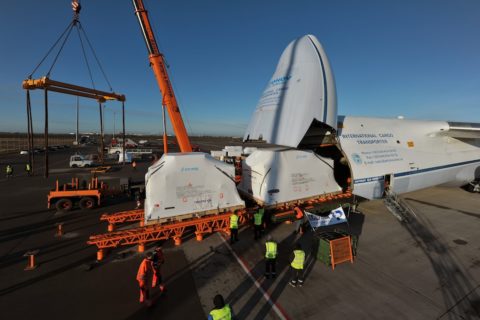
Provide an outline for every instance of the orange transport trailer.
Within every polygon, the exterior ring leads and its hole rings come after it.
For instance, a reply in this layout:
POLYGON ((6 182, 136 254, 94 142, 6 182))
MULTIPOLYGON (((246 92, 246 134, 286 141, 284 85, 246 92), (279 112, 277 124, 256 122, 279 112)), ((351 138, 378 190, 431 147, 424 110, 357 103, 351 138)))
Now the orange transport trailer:
POLYGON ((79 207, 83 209, 91 209, 100 204, 103 193, 106 192, 106 186, 102 181, 99 186, 98 178, 92 178, 87 188, 80 188, 78 178, 72 178, 72 182, 65 184, 60 188, 58 180, 56 182, 56 188, 50 191, 47 197, 48 201, 47 207, 50 208, 54 205, 57 210, 65 212, 71 210, 74 205, 78 203, 79 207))

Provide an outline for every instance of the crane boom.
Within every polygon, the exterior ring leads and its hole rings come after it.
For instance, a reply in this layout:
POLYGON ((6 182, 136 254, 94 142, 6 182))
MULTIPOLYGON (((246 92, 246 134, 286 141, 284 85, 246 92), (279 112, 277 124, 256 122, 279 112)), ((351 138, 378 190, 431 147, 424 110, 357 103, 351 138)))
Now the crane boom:
POLYGON ((137 18, 140 25, 149 54, 149 60, 161 92, 163 97, 163 103, 166 107, 172 124, 173 129, 177 139, 181 152, 192 152, 192 148, 190 142, 178 105, 169 77, 167 71, 163 54, 159 51, 155 37, 148 17, 148 13, 145 8, 142 0, 132 0, 137 18))

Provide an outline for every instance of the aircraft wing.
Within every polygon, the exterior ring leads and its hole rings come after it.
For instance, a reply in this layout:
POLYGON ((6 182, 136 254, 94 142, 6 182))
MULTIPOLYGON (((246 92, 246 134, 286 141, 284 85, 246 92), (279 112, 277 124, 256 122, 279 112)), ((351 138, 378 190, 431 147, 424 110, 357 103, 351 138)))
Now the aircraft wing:
POLYGON ((465 139, 480 139, 480 123, 474 123, 452 122, 447 122, 449 126, 448 130, 443 130, 442 134, 448 136, 456 138, 465 139))

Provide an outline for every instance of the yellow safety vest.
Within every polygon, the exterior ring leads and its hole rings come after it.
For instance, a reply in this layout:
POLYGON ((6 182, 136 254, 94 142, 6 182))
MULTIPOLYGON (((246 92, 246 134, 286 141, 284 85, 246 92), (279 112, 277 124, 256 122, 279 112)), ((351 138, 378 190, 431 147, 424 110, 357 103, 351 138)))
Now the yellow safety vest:
POLYGON ((266 252, 265 257, 268 259, 272 259, 276 258, 277 252, 277 245, 275 242, 271 241, 267 242, 266 243, 266 252))
POLYGON ((8 174, 12 172, 13 171, 11 166, 7 166, 6 169, 6 173, 8 174))
POLYGON ((258 212, 254 214, 254 224, 258 226, 262 224, 263 212, 261 213, 262 212, 258 212))
POLYGON ((300 270, 304 268, 305 256, 305 252, 302 250, 294 250, 294 259, 291 264, 291 266, 295 269, 300 270))
POLYGON ((239 218, 238 215, 232 214, 230 217, 230 228, 233 229, 238 229, 238 222, 239 218))
POLYGON ((227 304, 221 309, 213 309, 210 313, 210 314, 214 320, 230 320, 232 319, 231 310, 228 304, 227 304))

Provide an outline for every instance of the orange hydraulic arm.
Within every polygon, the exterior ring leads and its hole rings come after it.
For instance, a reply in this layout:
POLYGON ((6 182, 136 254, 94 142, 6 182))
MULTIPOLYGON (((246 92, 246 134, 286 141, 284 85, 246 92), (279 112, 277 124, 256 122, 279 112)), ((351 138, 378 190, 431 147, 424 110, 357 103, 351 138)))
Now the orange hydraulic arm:
MULTIPOLYGON (((135 13, 138 19, 149 53, 149 60, 158 83, 161 92, 163 96, 163 102, 167 109, 181 152, 192 152, 192 148, 189 139, 175 96, 167 71, 163 55, 159 50, 156 42, 155 37, 148 18, 148 14, 144 7, 143 0, 132 0, 135 9, 135 13)), ((166 138, 164 135, 164 145, 166 145, 166 138)))

